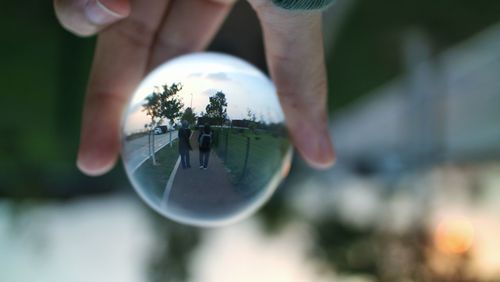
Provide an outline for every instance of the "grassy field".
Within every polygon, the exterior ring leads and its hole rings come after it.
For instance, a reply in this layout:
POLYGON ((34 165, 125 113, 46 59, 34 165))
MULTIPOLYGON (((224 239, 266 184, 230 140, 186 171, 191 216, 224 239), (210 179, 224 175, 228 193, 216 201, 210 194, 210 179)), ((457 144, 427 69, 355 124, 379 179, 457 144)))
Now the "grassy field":
POLYGON ((139 183, 142 183, 147 193, 151 193, 154 197, 161 199, 164 190, 168 181, 170 174, 174 167, 179 155, 177 146, 178 140, 174 140, 172 146, 168 145, 164 147, 156 153, 156 159, 159 165, 153 165, 152 159, 149 159, 145 162, 136 170, 134 174, 139 183))
POLYGON ((243 193, 251 194, 255 188, 260 188, 267 183, 274 175, 281 164, 282 158, 288 149, 289 143, 287 139, 281 136, 276 135, 270 132, 260 131, 253 132, 247 129, 227 129, 221 130, 216 130, 217 135, 215 146, 215 151, 220 158, 224 161, 226 167, 230 173, 232 183, 243 193))

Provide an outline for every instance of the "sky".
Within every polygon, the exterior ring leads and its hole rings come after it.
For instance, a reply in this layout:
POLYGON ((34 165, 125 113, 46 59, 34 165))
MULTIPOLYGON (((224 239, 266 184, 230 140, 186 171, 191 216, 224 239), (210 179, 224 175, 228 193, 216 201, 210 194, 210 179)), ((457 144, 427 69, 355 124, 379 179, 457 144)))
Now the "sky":
POLYGON ((235 57, 218 53, 197 53, 179 57, 168 62, 156 69, 145 78, 133 95, 124 121, 124 130, 127 134, 144 130, 144 125, 151 120, 141 109, 146 97, 155 91, 155 87, 167 84, 180 83, 184 86, 178 94, 185 107, 184 108, 192 106, 197 116, 201 113, 209 102, 209 97, 214 95, 218 91, 222 91, 226 96, 228 118, 233 119, 242 119, 247 118, 247 113, 249 109, 256 114, 257 120, 261 119, 267 122, 283 122, 284 118, 273 83, 259 70, 245 61, 235 57))

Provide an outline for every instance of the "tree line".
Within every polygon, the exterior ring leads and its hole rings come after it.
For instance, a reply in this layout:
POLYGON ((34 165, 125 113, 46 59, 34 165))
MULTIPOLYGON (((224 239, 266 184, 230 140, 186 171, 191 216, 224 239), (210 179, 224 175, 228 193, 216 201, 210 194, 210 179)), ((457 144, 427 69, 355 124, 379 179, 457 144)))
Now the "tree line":
MULTIPOLYGON (((174 83, 170 85, 163 85, 160 87, 156 87, 155 91, 146 97, 145 100, 142 111, 146 113, 146 115, 150 117, 150 121, 143 126, 149 131, 152 131, 166 120, 167 120, 172 128, 178 120, 185 120, 192 125, 196 124, 197 116, 192 108, 188 106, 183 112, 184 105, 177 94, 182 90, 183 86, 181 83, 174 83)), ((217 91, 214 95, 209 98, 209 104, 205 107, 205 111, 200 114, 201 117, 205 117, 215 121, 218 124, 223 124, 228 119, 227 112, 227 102, 226 95, 221 91, 217 91)))

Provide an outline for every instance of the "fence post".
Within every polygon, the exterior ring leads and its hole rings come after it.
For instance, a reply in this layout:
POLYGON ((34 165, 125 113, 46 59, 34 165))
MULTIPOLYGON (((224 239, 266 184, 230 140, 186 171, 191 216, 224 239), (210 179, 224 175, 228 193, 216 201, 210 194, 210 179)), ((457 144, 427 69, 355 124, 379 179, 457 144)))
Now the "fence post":
POLYGON ((151 131, 152 145, 152 157, 153 165, 157 165, 157 162, 155 154, 156 150, 155 145, 155 136, 153 131, 151 131))
POLYGON ((224 162, 227 162, 228 154, 228 145, 229 131, 226 131, 225 142, 224 149, 225 147, 224 152, 224 162))
POLYGON ((243 179, 246 173, 248 161, 250 146, 250 137, 246 137, 247 141, 246 143, 246 147, 244 163, 241 177, 240 178, 240 182, 243 179))
POLYGON ((151 141, 151 131, 148 130, 148 152, 149 156, 152 156, 151 141))

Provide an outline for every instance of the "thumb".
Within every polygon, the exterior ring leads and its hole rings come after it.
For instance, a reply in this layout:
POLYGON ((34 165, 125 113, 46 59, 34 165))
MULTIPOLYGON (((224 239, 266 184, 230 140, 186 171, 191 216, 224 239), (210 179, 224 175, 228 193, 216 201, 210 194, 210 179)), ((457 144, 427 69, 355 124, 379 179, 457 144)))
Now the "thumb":
POLYGON ((54 0, 54 7, 57 18, 63 27, 74 34, 82 36, 88 36, 93 35, 102 29, 126 17, 130 14, 130 4, 129 0, 54 0))

